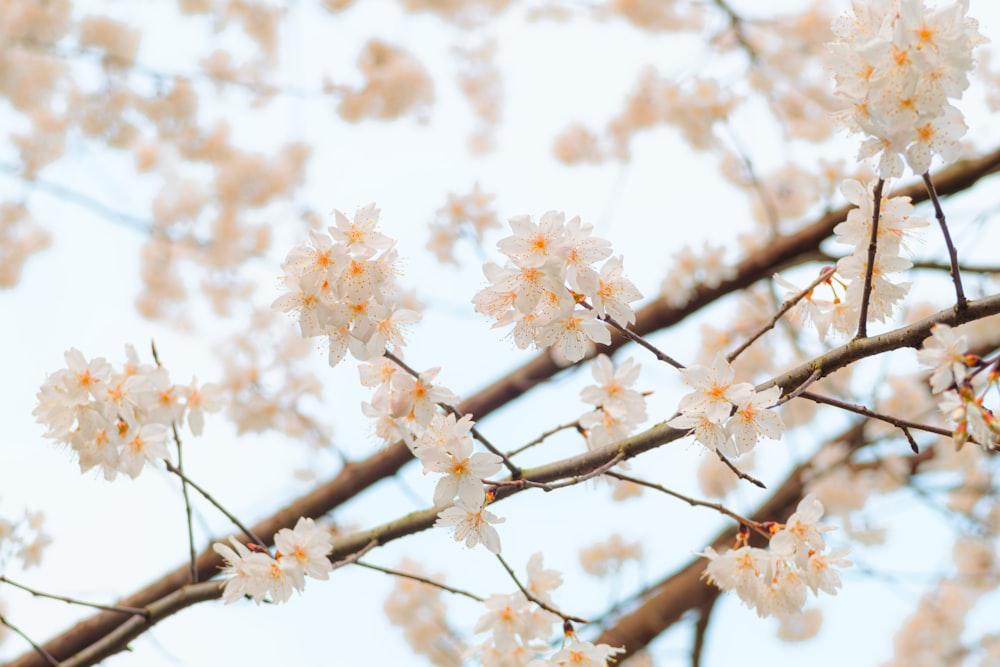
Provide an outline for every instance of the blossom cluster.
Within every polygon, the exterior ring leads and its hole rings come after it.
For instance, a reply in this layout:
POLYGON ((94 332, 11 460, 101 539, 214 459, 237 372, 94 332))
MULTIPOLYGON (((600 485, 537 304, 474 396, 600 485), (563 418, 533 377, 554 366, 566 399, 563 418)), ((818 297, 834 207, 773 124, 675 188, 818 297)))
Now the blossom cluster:
POLYGON ((680 429, 690 429, 697 441, 711 451, 716 451, 728 457, 737 457, 753 449, 761 436, 776 440, 781 438, 784 428, 781 418, 772 408, 781 396, 781 388, 776 386, 757 392, 752 384, 734 382, 735 373, 722 352, 716 354, 711 366, 693 365, 681 370, 682 379, 694 390, 682 397, 678 407, 678 415, 668 421, 668 425, 680 429))
POLYGON ((562 585, 562 575, 557 570, 543 569, 542 553, 534 553, 527 563, 528 580, 525 587, 533 599, 521 592, 492 595, 484 603, 488 611, 480 617, 474 627, 476 633, 490 632, 490 636, 476 648, 480 656, 480 664, 486 667, 553 667, 565 665, 604 667, 610 657, 624 650, 583 640, 568 632, 569 638, 558 651, 547 657, 543 655, 552 651, 548 641, 553 632, 553 626, 560 621, 560 616, 541 607, 537 602, 543 603, 551 609, 556 609, 549 592, 562 585))
POLYGON ((380 356, 388 344, 397 349, 404 344, 402 326, 420 319, 418 313, 403 304, 395 283, 397 257, 395 241, 375 230, 380 210, 371 204, 358 210, 352 221, 339 211, 334 211, 335 223, 325 234, 314 230, 310 232, 311 244, 293 247, 283 264, 283 287, 287 290, 271 306, 280 311, 297 313, 302 336, 306 338, 324 336, 329 342, 329 365, 336 365, 348 350, 360 361, 380 356))
POLYGON ((133 346, 126 346, 126 361, 121 369, 115 369, 103 356, 89 361, 75 347, 64 354, 67 367, 48 376, 37 394, 38 404, 32 414, 49 429, 45 436, 69 445, 79 458, 81 473, 97 467, 108 481, 113 480, 120 473, 136 479, 148 462, 168 458, 167 443, 172 427, 182 425, 185 420, 193 435, 202 434, 205 412, 218 411, 222 407, 222 389, 216 384, 198 385, 195 379, 188 385, 171 384, 167 369, 140 363, 133 346))
MULTIPOLYGON (((851 334, 857 327, 861 309, 874 211, 875 180, 865 184, 850 178, 841 182, 841 192, 850 203, 855 205, 845 220, 834 227, 836 243, 852 247, 850 253, 838 260, 836 278, 828 282, 833 292, 833 299, 821 299, 810 293, 801 303, 797 315, 812 321, 821 337, 825 337, 829 330, 844 334, 851 334), (842 286, 842 296, 836 292, 842 286)), ((891 318, 895 308, 908 293, 910 282, 896 282, 892 276, 912 268, 912 262, 905 255, 916 230, 929 226, 930 222, 925 218, 913 215, 914 208, 908 196, 888 197, 883 195, 880 200, 876 251, 872 270, 867 317, 868 321, 884 322, 891 318)), ((799 288, 777 276, 776 281, 792 294, 799 292, 799 288)))
POLYGON ((231 537, 232 547, 222 543, 215 543, 212 548, 226 560, 223 599, 227 605, 245 596, 250 596, 258 605, 268 595, 273 603, 282 603, 289 599, 293 589, 301 592, 305 585, 305 576, 326 581, 333 568, 328 556, 332 550, 332 540, 329 532, 317 524, 310 518, 300 517, 293 529, 282 529, 274 535, 275 556, 256 544, 254 550, 231 537))
POLYGON ((824 511, 822 505, 811 493, 800 501, 795 512, 783 526, 774 526, 768 549, 743 545, 720 554, 709 546, 702 555, 710 560, 703 574, 706 579, 723 590, 736 592, 742 601, 762 617, 773 616, 783 617, 800 613, 810 590, 817 596, 820 590, 834 596, 842 586, 838 569, 852 565, 844 557, 848 550, 841 548, 828 549, 822 534, 833 528, 818 522, 824 511))
POLYGON ((491 262, 484 265, 484 274, 490 284, 473 297, 476 311, 494 319, 494 328, 513 324, 512 338, 518 347, 525 350, 530 344, 539 349, 553 347, 571 362, 584 358, 590 342, 610 344, 610 331, 601 318, 612 318, 623 326, 633 323, 636 315, 629 304, 641 298, 641 294, 623 274, 622 256, 613 257, 610 242, 592 236, 593 226, 582 223, 578 216, 567 221, 561 212, 549 211, 536 223, 527 215, 511 218, 509 222, 513 235, 498 241, 498 249, 509 258, 504 268, 491 262), (607 259, 598 273, 594 264, 607 259), (589 299, 589 309, 580 304, 589 299))
POLYGON ((978 32, 978 22, 966 16, 969 1, 965 0, 931 11, 922 0, 880 0, 852 3, 852 12, 834 21, 836 41, 829 45, 829 63, 837 80, 836 93, 850 105, 844 115, 849 130, 866 135, 858 158, 879 156, 878 173, 883 179, 902 175, 904 160, 918 175, 927 172, 934 154, 949 162, 956 157, 966 126, 961 114, 948 100, 960 97, 969 84, 968 75, 974 66, 972 49, 984 40, 978 32))
POLYGON ((501 226, 491 205, 495 196, 482 191, 477 182, 470 193, 463 195, 448 194, 446 204, 437 210, 435 222, 430 224, 431 237, 427 244, 427 249, 434 253, 441 263, 460 264, 454 254, 455 243, 464 235, 471 235, 477 244, 481 244, 485 230, 501 226))
POLYGON ((586 433, 588 447, 599 448, 627 437, 647 418, 645 398, 642 393, 630 388, 638 379, 641 368, 630 356, 616 370, 607 355, 599 354, 591 364, 591 371, 596 384, 585 387, 581 392, 581 400, 595 406, 594 410, 589 411, 580 418, 579 423, 586 433))
POLYGON ((16 521, 12 521, 4 517, 0 517, 0 560, 8 564, 13 560, 20 561, 20 568, 27 569, 39 566, 44 552, 47 546, 52 543, 51 537, 43 529, 45 518, 43 511, 25 510, 23 519, 16 521))
POLYGON ((1000 427, 992 410, 982 404, 989 389, 997 386, 1000 379, 1000 370, 996 361, 985 362, 977 356, 968 353, 968 342, 966 336, 956 334, 954 329, 944 324, 937 324, 931 329, 932 336, 925 340, 922 349, 918 351, 918 359, 925 365, 933 368, 929 381, 933 394, 940 394, 939 410, 953 421, 953 441, 960 447, 971 438, 986 449, 1000 449, 1000 427), (986 368, 990 368, 988 373, 979 373, 986 368))

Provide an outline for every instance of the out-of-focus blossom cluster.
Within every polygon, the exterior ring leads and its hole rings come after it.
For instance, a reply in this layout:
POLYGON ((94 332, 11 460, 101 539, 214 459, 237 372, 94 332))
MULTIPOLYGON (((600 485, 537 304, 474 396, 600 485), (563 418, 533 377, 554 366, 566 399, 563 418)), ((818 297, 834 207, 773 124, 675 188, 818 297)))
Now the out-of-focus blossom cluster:
POLYGON ((1000 449, 1000 427, 992 410, 983 404, 990 390, 996 388, 1000 382, 1000 360, 985 361, 979 357, 968 353, 968 342, 966 336, 956 334, 952 328, 944 324, 937 324, 931 329, 932 336, 926 340, 918 354, 920 362, 933 369, 929 381, 933 393, 940 395, 939 408, 953 423, 953 439, 958 448, 971 439, 987 449, 1000 449))
POLYGON ((440 262, 459 265, 459 261, 455 258, 454 249, 456 242, 463 236, 470 237, 475 244, 481 245, 485 232, 490 229, 501 226, 496 213, 491 206, 495 195, 484 193, 476 182, 471 192, 465 195, 448 194, 446 204, 437 210, 435 221, 430 224, 430 239, 427 244, 427 248, 436 255, 440 262))
POLYGON ((820 590, 834 596, 842 586, 838 569, 852 565, 844 557, 848 550, 840 548, 828 549, 822 534, 833 529, 819 522, 823 512, 823 506, 814 496, 808 495, 798 503, 796 511, 783 526, 774 526, 768 549, 743 545, 720 554, 709 546, 702 555, 710 560, 702 576, 724 591, 735 591, 742 601, 762 617, 773 616, 783 617, 800 613, 810 590, 817 596, 820 590))
POLYGON ((204 413, 217 411, 223 407, 221 388, 214 384, 199 385, 195 379, 188 385, 173 385, 166 369, 141 363, 133 347, 126 346, 126 360, 121 369, 116 369, 102 357, 88 361, 81 352, 74 348, 65 353, 67 367, 48 376, 38 392, 38 404, 33 413, 39 422, 47 427, 46 436, 71 447, 78 457, 82 473, 97 467, 110 482, 120 473, 134 478, 139 475, 147 463, 160 459, 168 459, 167 443, 173 426, 180 427, 186 421, 193 435, 201 435, 204 424, 204 413))
POLYGON ((736 268, 732 262, 725 258, 726 248, 706 241, 700 253, 688 246, 684 246, 679 250, 673 253, 671 266, 661 285, 661 295, 671 307, 680 308, 686 305, 696 289, 700 286, 714 288, 735 276, 736 268))
POLYGON ((589 574, 598 577, 604 577, 611 573, 618 573, 628 561, 632 561, 637 563, 641 562, 643 553, 642 544, 638 542, 625 542, 620 535, 615 533, 605 540, 589 547, 581 549, 579 556, 582 568, 589 574))
POLYGON ((470 153, 485 153, 493 150, 496 127, 500 120, 503 94, 501 73, 496 64, 497 43, 493 40, 488 40, 481 44, 467 48, 455 47, 453 52, 459 62, 458 81, 461 91, 465 96, 478 122, 476 127, 468 142, 470 153))
POLYGON ((933 156, 938 155, 947 162, 955 159, 959 150, 959 140, 967 129, 961 113, 948 100, 960 98, 969 83, 968 74, 974 68, 973 47, 986 40, 978 33, 978 22, 966 16, 969 2, 965 0, 932 10, 921 0, 879 0, 875 2, 853 2, 851 11, 834 21, 835 41, 829 45, 829 62, 837 81, 836 93, 849 105, 842 115, 849 129, 866 137, 859 152, 859 158, 878 156, 878 173, 883 179, 902 175, 904 160, 917 175, 927 172, 933 156))
POLYGON ((223 543, 215 543, 212 548, 225 559, 223 600, 228 604, 248 595, 258 604, 268 596, 273 603, 282 603, 289 599, 293 590, 302 591, 305 586, 305 577, 327 580, 333 568, 328 556, 332 550, 332 539, 329 531, 318 525, 310 518, 300 517, 293 529, 283 528, 274 535, 276 551, 274 557, 262 545, 255 545, 251 548, 230 537, 231 547, 223 543))
POLYGON ((678 407, 678 415, 667 422, 671 427, 689 430, 698 442, 708 449, 734 458, 752 450, 761 436, 776 440, 781 438, 784 428, 781 418, 772 408, 781 396, 781 388, 776 386, 757 393, 750 383, 734 383, 735 373, 723 354, 718 353, 710 366, 692 365, 680 371, 683 379, 694 390, 682 398, 678 407))
POLYGON ((499 241, 498 249, 509 258, 504 268, 492 262, 483 265, 489 285, 474 296, 475 310, 494 319, 494 327, 513 325, 512 338, 520 349, 533 345, 540 350, 551 346, 570 362, 578 361, 586 355, 591 342, 610 344, 610 331, 601 318, 610 317, 624 327, 635 321, 635 315, 630 303, 641 298, 641 294, 623 274, 622 257, 612 257, 611 242, 591 236, 593 227, 582 223, 577 216, 567 221, 562 212, 549 211, 536 224, 530 216, 517 216, 508 221, 514 234, 499 241), (598 272, 594 265, 601 260, 607 260, 598 272), (589 301, 590 309, 579 304, 584 300, 589 301))
POLYGON ((580 125, 572 125, 556 138, 554 146, 556 157, 564 163, 600 162, 610 158, 625 160, 630 157, 630 146, 633 136, 643 130, 659 125, 669 125, 677 128, 688 143, 695 149, 704 150, 718 146, 719 142, 715 134, 716 125, 725 121, 741 101, 738 95, 714 79, 700 78, 689 82, 681 83, 659 76, 651 67, 641 73, 636 87, 626 99, 624 109, 607 124, 606 136, 601 137, 580 125))
POLYGON ((365 119, 391 120, 408 113, 424 115, 434 100, 433 82, 421 63, 409 52, 378 39, 371 39, 358 57, 358 66, 364 77, 364 84, 358 88, 328 83, 326 87, 327 92, 342 94, 338 109, 339 116, 348 121, 355 122, 365 119))
MULTIPOLYGON (((446 607, 441 598, 442 589, 407 577, 397 577, 392 591, 384 602, 384 609, 390 622, 403 628, 405 638, 414 652, 425 657, 439 667, 460 667, 466 648, 461 638, 449 627, 446 616, 446 607)), ((418 563, 406 558, 395 569, 411 575, 428 577, 423 567, 418 563)), ((430 578, 438 582, 444 579, 440 576, 430 578)))
POLYGON ((0 204, 0 288, 12 287, 17 284, 24 264, 31 255, 50 245, 50 235, 33 221, 28 214, 27 207, 22 204, 0 204))
POLYGON ((0 561, 9 565, 12 560, 19 562, 21 568, 26 569, 40 566, 45 548, 52 543, 51 537, 43 529, 45 517, 43 512, 37 511, 25 510, 23 518, 15 521, 10 520, 5 517, 0 517, 0 561))
POLYGON ((599 354, 591 364, 591 372, 596 384, 585 387, 581 392, 581 400, 596 407, 580 417, 579 423, 586 433, 588 448, 600 448, 627 437, 647 418, 645 395, 631 388, 638 379, 641 368, 630 356, 616 370, 607 355, 599 354))

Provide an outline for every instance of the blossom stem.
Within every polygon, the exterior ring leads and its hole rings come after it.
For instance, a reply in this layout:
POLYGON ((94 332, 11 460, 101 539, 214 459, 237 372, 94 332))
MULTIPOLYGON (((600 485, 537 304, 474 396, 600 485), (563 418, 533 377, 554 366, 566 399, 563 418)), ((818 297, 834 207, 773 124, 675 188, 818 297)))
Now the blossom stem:
POLYGON ((96 603, 83 601, 75 598, 42 592, 12 580, 4 575, 0 575, 0 582, 22 590, 36 597, 50 599, 76 605, 133 615, 149 618, 149 611, 143 608, 96 603))
MULTIPOLYGON (((833 398, 806 391, 800 393, 800 397, 819 403, 828 405, 891 424, 901 429, 915 429, 951 438, 953 432, 949 430, 894 417, 874 411, 863 406, 853 404, 833 398)), ((912 437, 908 437, 911 441, 911 447, 913 447, 912 437)))
POLYGON ((4 625, 23 639, 50 665, 54 667, 59 667, 59 662, 41 646, 32 640, 21 630, 9 622, 6 617, 0 614, 0 624, 4 625))
MULTIPOLYGON (((185 505, 187 529, 189 546, 189 555, 191 583, 197 583, 198 579, 197 568, 197 552, 195 544, 193 528, 193 517, 192 508, 188 486, 188 482, 182 478, 182 493, 185 505)), ((178 464, 178 469, 183 471, 182 444, 175 420, 171 424, 175 443, 177 448, 178 464)))
POLYGON ((497 558, 517 586, 529 601, 533 602, 541 608, 562 618, 563 620, 582 624, 590 624, 587 620, 577 617, 565 614, 552 606, 539 599, 524 586, 517 577, 513 570, 506 562, 500 554, 495 554, 497 558))
POLYGON ((771 535, 760 523, 736 513, 719 503, 701 500, 682 494, 659 484, 616 472, 608 472, 608 476, 624 481, 634 483, 658 491, 682 501, 694 507, 706 507, 731 518, 739 524, 748 526, 769 540, 771 535))
POLYGON ((232 522, 255 544, 264 547, 267 543, 261 539, 223 506, 210 494, 189 478, 179 469, 168 461, 164 461, 168 471, 179 477, 193 488, 232 522))
POLYGON ((610 469, 619 463, 624 459, 624 454, 620 453, 598 467, 583 474, 574 476, 557 482, 539 482, 523 478, 514 480, 482 480, 484 484, 497 488, 504 487, 511 487, 516 489, 531 488, 538 488, 546 491, 550 491, 560 488, 575 485, 604 474, 609 474, 610 469))
POLYGON ((715 450, 718 457, 738 478, 748 481, 761 489, 765 489, 767 488, 765 484, 756 478, 741 470, 720 451, 719 450, 715 450))
MULTIPOLYGON (((508 469, 513 479, 519 479, 523 473, 512 461, 497 448, 473 425, 469 432, 488 449, 492 453, 501 458, 504 464, 508 469)), ((420 379, 420 374, 387 349, 383 353, 383 355, 416 379, 420 379)), ((455 415, 459 419, 466 415, 456 407, 445 403, 439 403, 438 405, 447 412, 455 415)))
MULTIPOLYGON (((192 509, 187 481, 182 478, 182 493, 185 505, 187 527, 189 547, 190 579, 190 583, 198 582, 197 565, 197 552, 194 539, 192 509)), ((183 448, 176 422, 172 419, 171 426, 174 440, 177 448, 178 470, 183 471, 183 448)), ((157 367, 162 368, 154 338, 150 340, 152 356, 157 367)))
POLYGON ((449 586, 429 578, 361 561, 357 559, 353 564, 369 569, 381 572, 398 577, 408 579, 429 585, 451 593, 464 596, 479 602, 485 602, 485 599, 470 592, 449 586))
MULTIPOLYGON (((638 344, 653 353, 657 359, 670 365, 679 370, 683 370, 685 366, 668 355, 646 340, 641 336, 629 330, 609 315, 606 314, 598 318, 611 326, 627 339, 638 344)), ((593 306, 585 301, 579 303, 586 309, 593 310, 593 306)))
POLYGON ((533 440, 518 448, 507 453, 507 457, 512 457, 536 445, 540 444, 549 437, 561 431, 574 428, 580 431, 582 428, 578 420, 573 422, 560 425, 548 430, 544 432, 533 440))
POLYGON ((944 212, 929 173, 925 172, 922 176, 930 199, 934 208, 936 218, 939 223, 948 250, 950 263, 950 274, 954 284, 956 295, 956 310, 961 311, 967 307, 967 302, 962 285, 957 250, 953 243, 947 226, 944 212))
POLYGON ((785 301, 771 319, 738 347, 726 356, 726 360, 731 363, 757 340, 776 325, 779 320, 793 307, 804 298, 808 297, 817 286, 831 278, 836 271, 836 267, 832 266, 824 269, 816 279, 805 288, 785 301))
POLYGON ((873 209, 871 225, 871 235, 868 250, 863 288, 861 299, 857 339, 866 338, 868 314, 872 281, 877 250, 878 227, 881 209, 882 195, 885 179, 880 178, 875 185, 873 196, 873 209))

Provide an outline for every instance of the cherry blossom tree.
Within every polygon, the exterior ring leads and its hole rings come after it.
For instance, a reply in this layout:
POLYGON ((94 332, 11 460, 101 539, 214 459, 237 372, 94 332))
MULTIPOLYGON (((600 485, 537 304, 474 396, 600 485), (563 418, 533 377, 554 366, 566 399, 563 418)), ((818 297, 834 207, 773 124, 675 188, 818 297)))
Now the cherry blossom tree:
POLYGON ((993 175, 1000 168, 998 75, 990 67, 991 27, 1000 17, 986 0, 744 3, 718 0, 275 2, 264 0, 186 0, 143 3, 0 0, 0 95, 5 103, 0 252, 5 367, 30 367, 37 384, 10 383, 9 420, 31 426, 6 446, 0 526, 0 650, 15 666, 124 664, 123 651, 170 658, 173 631, 206 652, 204 612, 232 661, 400 661, 438 665, 532 666, 630 664, 720 664, 750 651, 735 626, 743 624, 777 664, 799 663, 823 641, 858 645, 884 665, 995 665, 1000 658, 1000 630, 984 620, 996 607, 1000 528, 993 455, 999 447, 1000 330, 993 175), (904 614, 878 613, 868 578, 905 597, 904 614), (43 460, 25 459, 29 449, 59 469, 44 486, 15 483, 43 460), (62 513, 87 533, 82 543, 50 528, 62 513), (97 512, 100 494, 114 494, 122 516, 97 512), (71 611, 40 621, 44 604, 71 611), (93 225, 76 240, 74 217, 93 225))

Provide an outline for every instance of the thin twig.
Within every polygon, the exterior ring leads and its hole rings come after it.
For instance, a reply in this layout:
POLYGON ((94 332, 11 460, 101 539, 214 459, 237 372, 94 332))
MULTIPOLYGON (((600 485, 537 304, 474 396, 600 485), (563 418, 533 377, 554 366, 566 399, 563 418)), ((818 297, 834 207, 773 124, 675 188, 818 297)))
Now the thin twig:
MULTIPOLYGON (((953 434, 950 430, 894 417, 870 409, 859 405, 853 404, 833 398, 809 392, 801 392, 800 397, 819 403, 828 405, 891 424, 901 429, 915 429, 951 438, 953 434)), ((904 430, 911 442, 911 446, 917 451, 910 435, 904 430)))
MULTIPOLYGON (((607 323, 627 339, 643 347, 652 353, 659 360, 670 365, 679 370, 685 369, 685 366, 671 357, 641 336, 629 330, 609 315, 605 314, 598 318, 607 323)), ((581 301, 580 305, 589 310, 593 310, 593 306, 585 301, 581 301)))
POLYGON ((332 563, 332 569, 337 569, 350 564, 356 564, 358 560, 378 545, 379 541, 373 538, 361 549, 339 560, 332 563))
MULTIPOLYGON (((192 509, 187 480, 182 477, 182 493, 185 505, 189 548, 190 578, 190 583, 198 582, 197 565, 197 552, 194 539, 192 509)), ((175 443, 177 448, 178 464, 177 468, 183 473, 183 449, 176 422, 172 419, 171 426, 175 443)), ((162 368, 155 339, 151 339, 151 349, 153 358, 157 368, 162 368)))
POLYGON ((184 480, 210 503, 214 506, 228 518, 232 522, 255 544, 262 546, 267 544, 255 534, 223 506, 210 494, 188 478, 182 471, 168 461, 164 460, 167 470, 184 480))
MULTIPOLYGON (((517 466, 485 437, 474 425, 470 429, 470 433, 492 453, 501 458, 504 464, 509 471, 513 479, 517 479, 521 477, 522 473, 521 469, 517 466)), ((383 355, 413 377, 419 381, 420 379, 420 374, 387 349, 383 351, 383 355)), ((466 416, 463 412, 456 407, 445 403, 438 403, 440 407, 450 413, 455 415, 459 419, 466 416)))
POLYGON ((142 232, 150 232, 155 226, 153 222, 113 208, 85 194, 60 184, 36 177, 28 179, 20 173, 19 167, 10 163, 0 162, 0 170, 20 179, 29 187, 55 196, 64 201, 82 206, 111 221, 142 232))
POLYGON ((578 420, 573 422, 560 425, 544 432, 535 439, 520 447, 507 453, 506 457, 512 457, 528 449, 541 443, 549 437, 563 430, 574 428, 581 430, 580 422, 578 420))
MULTIPOLYGON (((182 493, 185 505, 189 550, 190 574, 190 583, 196 583, 198 580, 197 567, 197 552, 194 535, 193 526, 193 515, 188 486, 188 482, 182 478, 182 493)), ((171 421, 171 425, 177 449, 178 465, 178 470, 183 471, 182 445, 177 426, 175 421, 171 421)))
POLYGON ((962 285, 958 260, 957 250, 954 245, 947 227, 944 212, 929 173, 925 172, 922 176, 930 199, 932 203, 948 250, 951 267, 950 272, 955 287, 956 297, 956 310, 961 311, 967 307, 967 302, 962 285))
POLYGON ((772 409, 780 406, 801 395, 810 386, 821 377, 821 370, 817 367, 802 383, 791 392, 780 398, 772 407, 772 409))
POLYGON ((795 295, 784 301, 772 318, 742 344, 726 356, 726 360, 731 363, 754 342, 775 326, 778 321, 793 307, 804 298, 810 296, 813 290, 822 283, 830 279, 836 271, 836 267, 832 266, 824 269, 816 279, 805 288, 795 295))
POLYGON ((758 60, 758 56, 755 50, 748 40, 743 29, 744 19, 735 12, 725 0, 713 0, 713 3, 727 15, 737 41, 746 52, 752 64, 758 60))
POLYGON ((59 662, 42 647, 29 638, 23 631, 9 622, 4 615, 0 614, 0 624, 5 626, 18 635, 28 643, 46 662, 54 667, 59 667, 59 662))
POLYGON ((694 636, 692 644, 691 661, 692 667, 700 667, 708 627, 715 604, 720 596, 712 596, 698 611, 698 617, 694 629, 694 636))
POLYGON ((510 487, 515 489, 532 488, 538 488, 546 492, 578 484, 604 474, 609 474, 610 469, 623 460, 625 454, 619 453, 600 466, 584 474, 575 476, 556 482, 539 482, 523 478, 515 480, 480 480, 485 484, 495 488, 510 487))
POLYGON ((915 454, 919 454, 919 446, 910 431, 909 427, 905 426, 899 426, 900 430, 901 430, 908 441, 910 445, 912 450, 915 454))
POLYGON ((874 267, 876 257, 878 228, 881 206, 882 196, 885 180, 880 178, 875 186, 873 196, 873 211, 871 224, 872 226, 867 258, 860 310, 857 338, 867 338, 867 322, 874 267))
POLYGON ((748 481, 758 487, 763 489, 767 488, 765 484, 756 478, 741 470, 732 462, 719 450, 715 450, 718 457, 730 470, 736 474, 738 478, 748 481))
POLYGON ((497 559, 508 573, 520 590, 528 600, 534 603, 543 609, 557 615, 565 621, 567 621, 584 624, 589 624, 587 620, 577 617, 565 614, 556 608, 541 600, 527 589, 520 581, 512 569, 500 554, 495 554, 497 559))
POLYGON ((616 472, 608 472, 608 476, 624 481, 634 483, 658 491, 682 501, 694 507, 705 507, 731 518, 739 524, 746 525, 768 539, 772 536, 760 523, 736 513, 719 503, 701 500, 682 494, 659 484, 616 472))
POLYGON ((4 575, 0 575, 0 583, 4 583, 27 592, 36 597, 51 599, 71 604, 121 613, 146 617, 148 619, 148 610, 142 608, 96 603, 84 601, 70 597, 42 592, 12 580, 4 575))
POLYGON ((399 577, 409 579, 435 587, 451 593, 467 597, 479 602, 485 602, 485 599, 470 592, 449 586, 426 577, 421 576, 356 560, 353 564, 366 568, 399 577))

